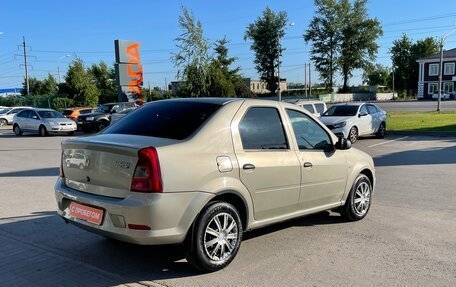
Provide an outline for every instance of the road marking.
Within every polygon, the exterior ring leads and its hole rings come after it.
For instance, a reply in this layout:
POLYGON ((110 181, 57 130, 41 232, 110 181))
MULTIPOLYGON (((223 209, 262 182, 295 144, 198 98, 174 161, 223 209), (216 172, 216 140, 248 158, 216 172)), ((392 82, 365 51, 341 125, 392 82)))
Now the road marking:
POLYGON ((383 142, 368 146, 369 148, 374 147, 385 144, 401 140, 402 139, 408 138, 408 136, 404 136, 404 137, 399 138, 383 142))

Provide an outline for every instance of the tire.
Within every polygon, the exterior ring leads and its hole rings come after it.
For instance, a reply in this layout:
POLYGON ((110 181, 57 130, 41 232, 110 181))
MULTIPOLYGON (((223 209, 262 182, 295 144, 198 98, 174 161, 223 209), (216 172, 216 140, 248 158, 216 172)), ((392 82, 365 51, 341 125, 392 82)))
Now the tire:
POLYGON ((363 219, 367 214, 370 208, 372 200, 372 185, 370 180, 365 174, 360 174, 356 179, 348 196, 345 205, 340 209, 341 215, 345 217, 348 221, 357 221, 363 219))
POLYGON ((39 135, 43 137, 44 137, 48 136, 48 132, 45 126, 40 126, 39 129, 39 135))
POLYGON ((376 135, 377 138, 382 139, 385 137, 386 129, 385 123, 383 122, 382 122, 379 127, 377 132, 376 135))
POLYGON ((0 126, 7 126, 8 125, 8 121, 5 119, 0 119, 0 126))
POLYGON ((106 128, 109 124, 107 121, 103 120, 102 120, 100 121, 99 121, 97 125, 98 131, 101 131, 106 128))
POLYGON ((14 125, 13 130, 16 136, 20 136, 24 133, 23 132, 20 128, 19 125, 15 124, 17 125, 14 125))
POLYGON ((353 143, 355 143, 357 141, 358 137, 358 131, 357 126, 356 128, 355 126, 351 128, 349 132, 348 139, 353 143))
POLYGON ((83 168, 84 170, 84 166, 81 162, 78 166, 78 168, 82 170, 83 168))
POLYGON ((228 203, 224 202, 213 202, 204 209, 198 217, 189 233, 189 237, 187 241, 187 258, 188 262, 198 269, 205 272, 212 272, 220 270, 226 267, 232 262, 238 251, 241 243, 243 230, 239 214, 235 207, 228 203))

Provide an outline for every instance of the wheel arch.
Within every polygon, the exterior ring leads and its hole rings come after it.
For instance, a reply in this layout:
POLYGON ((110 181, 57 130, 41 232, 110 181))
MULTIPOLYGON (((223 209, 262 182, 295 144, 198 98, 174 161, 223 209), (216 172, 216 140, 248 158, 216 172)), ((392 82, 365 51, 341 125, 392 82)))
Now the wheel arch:
POLYGON ((235 190, 224 190, 215 194, 215 197, 212 198, 208 203, 208 204, 212 202, 219 201, 227 202, 228 203, 232 205, 236 208, 240 215, 243 228, 244 232, 247 228, 249 220, 249 208, 247 202, 240 192, 239 192, 235 190))
POLYGON ((363 174, 367 176, 369 179, 371 183, 372 187, 373 187, 375 183, 374 182, 374 176, 371 170, 367 168, 366 168, 362 170, 361 170, 359 174, 363 174))

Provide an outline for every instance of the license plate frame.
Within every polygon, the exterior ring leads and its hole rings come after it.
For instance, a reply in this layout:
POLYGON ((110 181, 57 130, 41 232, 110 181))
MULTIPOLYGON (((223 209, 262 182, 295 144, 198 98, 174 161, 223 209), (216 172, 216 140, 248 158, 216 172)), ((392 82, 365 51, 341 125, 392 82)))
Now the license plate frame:
POLYGON ((97 225, 101 225, 102 223, 104 214, 104 210, 102 209, 90 206, 76 202, 72 201, 68 207, 69 211, 69 215, 75 218, 83 220, 89 223, 97 225))

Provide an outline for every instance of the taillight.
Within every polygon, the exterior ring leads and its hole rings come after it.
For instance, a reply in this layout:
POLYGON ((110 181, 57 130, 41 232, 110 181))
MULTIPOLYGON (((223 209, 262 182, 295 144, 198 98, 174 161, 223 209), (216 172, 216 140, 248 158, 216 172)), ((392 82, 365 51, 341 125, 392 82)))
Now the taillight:
POLYGON ((132 180, 131 185, 131 191, 142 192, 163 192, 160 167, 157 150, 153 147, 143 148, 144 149, 139 150, 138 155, 138 160, 132 180))
POLYGON ((61 156, 61 160, 59 172, 59 176, 61 177, 65 177, 63 167, 63 156, 64 154, 62 150, 61 156))

